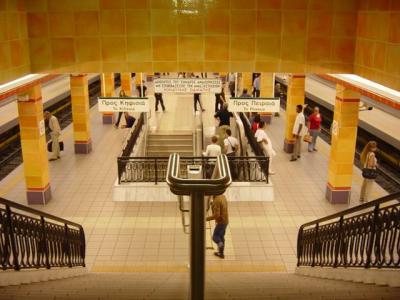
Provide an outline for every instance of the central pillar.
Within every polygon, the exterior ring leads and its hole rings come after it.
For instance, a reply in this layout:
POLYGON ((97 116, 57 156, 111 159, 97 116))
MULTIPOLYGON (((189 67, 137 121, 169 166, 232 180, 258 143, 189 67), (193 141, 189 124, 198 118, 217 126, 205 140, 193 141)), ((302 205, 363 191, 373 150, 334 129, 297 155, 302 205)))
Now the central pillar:
POLYGON ((288 81, 287 101, 286 106, 286 124, 284 146, 284 151, 288 153, 293 153, 295 140, 292 133, 295 120, 297 115, 296 110, 296 105, 304 105, 305 95, 305 74, 293 74, 289 76, 288 81))
POLYGON ((125 91, 125 93, 127 96, 131 96, 132 94, 132 80, 131 73, 123 72, 125 73, 120 73, 121 79, 121 89, 125 91))
POLYGON ((74 143, 75 153, 80 154, 87 154, 91 152, 92 148, 90 125, 89 106, 88 80, 87 75, 82 74, 78 75, 70 75, 71 96, 72 116, 73 121, 74 139, 74 143))
MULTIPOLYGON (((101 85, 102 97, 114 97, 114 73, 103 73, 101 76, 101 85)), ((103 112, 103 116, 102 121, 103 119, 103 124, 113 124, 113 120, 114 116, 113 112, 103 112)))
POLYGON ((43 115, 43 107, 41 93, 41 87, 39 83, 23 94, 18 95, 18 114, 23 162, 25 180, 27 191, 27 200, 28 204, 45 204, 49 202, 51 198, 51 191, 49 177, 48 157, 46 144, 45 125, 43 115))
POLYGON ((337 83, 336 88, 336 96, 333 121, 331 129, 332 136, 331 140, 330 159, 328 169, 328 181, 326 191, 326 199, 332 203, 348 203, 350 198, 352 181, 353 168, 357 134, 359 111, 360 93, 337 83))
MULTIPOLYGON (((260 78, 260 97, 273 98, 274 96, 274 73, 261 73, 260 78)), ((261 118, 268 124, 270 124, 272 120, 272 113, 268 112, 264 112, 266 113, 260 113, 261 118)))

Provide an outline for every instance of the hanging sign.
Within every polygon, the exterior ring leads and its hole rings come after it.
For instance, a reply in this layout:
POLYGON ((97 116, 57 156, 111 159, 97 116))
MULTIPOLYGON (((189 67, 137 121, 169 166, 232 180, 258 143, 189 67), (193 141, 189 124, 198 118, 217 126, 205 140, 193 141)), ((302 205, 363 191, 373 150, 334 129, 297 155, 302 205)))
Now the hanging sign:
POLYGON ((231 98, 229 102, 229 111, 234 112, 269 112, 274 113, 280 111, 280 98, 231 98))
POLYGON ((222 84, 220 79, 212 79, 190 78, 178 78, 174 79, 168 78, 158 78, 154 80, 154 88, 156 93, 220 93, 221 91, 222 84))
POLYGON ((149 106, 149 102, 147 98, 122 97, 98 97, 98 106, 99 112, 150 112, 149 106))

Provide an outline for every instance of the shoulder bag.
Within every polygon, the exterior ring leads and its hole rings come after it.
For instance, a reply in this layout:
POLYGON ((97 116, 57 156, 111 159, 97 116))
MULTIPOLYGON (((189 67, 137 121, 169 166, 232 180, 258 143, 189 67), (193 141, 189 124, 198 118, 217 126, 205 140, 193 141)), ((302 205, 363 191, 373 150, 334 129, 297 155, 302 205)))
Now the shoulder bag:
POLYGON ((378 175, 377 169, 375 168, 367 168, 370 155, 370 153, 368 153, 366 161, 362 170, 362 174, 363 178, 368 179, 376 179, 378 175))

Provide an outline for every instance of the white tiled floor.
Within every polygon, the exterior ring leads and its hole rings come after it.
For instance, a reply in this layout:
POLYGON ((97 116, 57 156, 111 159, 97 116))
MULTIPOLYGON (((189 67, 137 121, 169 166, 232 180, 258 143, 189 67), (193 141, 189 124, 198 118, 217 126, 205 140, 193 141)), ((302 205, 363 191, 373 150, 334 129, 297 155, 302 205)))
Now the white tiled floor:
MULTIPOLYGON (((54 199, 47 205, 35 207, 48 212, 81 223, 84 227, 87 240, 87 263, 97 271, 124 268, 139 270, 178 271, 186 267, 188 260, 188 236, 183 233, 180 216, 176 203, 168 202, 112 202, 112 187, 117 175, 116 158, 119 154, 126 131, 102 124, 100 115, 94 106, 91 113, 93 152, 88 155, 77 155, 73 154, 72 127, 66 128, 63 133, 66 150, 62 155, 63 159, 50 163, 51 185, 54 199)), ((272 177, 275 190, 275 197, 273 202, 230 202, 230 224, 227 231, 226 259, 223 261, 213 257, 211 249, 207 252, 208 271, 292 271, 295 266, 296 239, 298 227, 305 222, 343 209, 357 204, 358 194, 361 179, 359 170, 354 170, 353 192, 350 205, 332 205, 324 199, 327 174, 329 146, 319 139, 317 153, 303 152, 301 160, 296 162, 289 162, 289 156, 283 152, 284 120, 284 113, 279 117, 274 119, 268 131, 278 154, 274 161, 274 168, 277 174, 272 177)), ((178 122, 185 130, 193 114, 191 97, 182 97, 164 96, 167 108, 166 114, 158 113, 164 128, 166 123, 173 130, 173 122, 178 122)), ((0 196, 26 204, 22 165, 0 183, 0 196)), ((214 102, 214 95, 202 96, 207 118, 212 118, 214 102)), ((374 198, 386 193, 379 187, 374 185, 374 198)), ((207 231, 208 243, 210 244, 208 229, 207 231)))

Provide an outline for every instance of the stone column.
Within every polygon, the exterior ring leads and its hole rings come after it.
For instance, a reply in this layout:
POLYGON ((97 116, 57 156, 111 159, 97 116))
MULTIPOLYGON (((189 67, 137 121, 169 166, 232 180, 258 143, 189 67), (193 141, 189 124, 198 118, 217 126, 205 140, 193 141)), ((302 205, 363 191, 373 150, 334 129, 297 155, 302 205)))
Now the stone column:
MULTIPOLYGON (((101 82, 102 96, 105 97, 114 97, 114 73, 103 73, 101 76, 101 82)), ((102 112, 103 116, 102 121, 103 119, 103 124, 113 124, 114 115, 113 112, 102 112)))
POLYGON ((293 128, 297 113, 296 112, 296 105, 304 105, 305 95, 305 74, 293 74, 289 76, 288 81, 287 99, 286 108, 286 127, 284 145, 284 151, 288 153, 293 153, 295 140, 292 133, 293 128))
POLYGON ((41 86, 38 84, 18 96, 18 111, 21 143, 25 180, 27 192, 27 200, 28 204, 45 204, 49 202, 51 198, 51 191, 49 177, 48 159, 46 141, 45 126, 43 114, 43 107, 41 93, 41 86))
POLYGON ((92 148, 91 134, 90 125, 89 104, 88 81, 87 75, 80 74, 82 75, 70 75, 71 96, 72 116, 73 121, 74 139, 74 143, 75 153, 80 154, 87 154, 91 152, 92 148))
POLYGON ((124 93, 128 96, 131 96, 132 94, 132 80, 130 71, 129 73, 123 72, 125 73, 120 73, 121 79, 121 89, 122 89, 126 92, 124 93))
MULTIPOLYGON (((273 98, 274 96, 274 73, 261 73, 260 82, 260 97, 273 98)), ((261 117, 266 123, 270 124, 272 120, 272 113, 260 113, 261 117)))
POLYGON ((334 112, 334 118, 331 129, 332 135, 331 142, 330 159, 328 169, 328 181, 326 191, 326 199, 332 203, 348 203, 350 198, 351 191, 353 167, 356 143, 359 111, 360 93, 342 85, 336 84, 336 96, 334 112))
MULTIPOLYGON (((241 90, 243 93, 243 89, 247 89, 249 95, 250 94, 251 96, 252 90, 252 73, 250 72, 242 72, 242 90, 241 90)), ((241 96, 241 93, 240 94, 241 96)))

